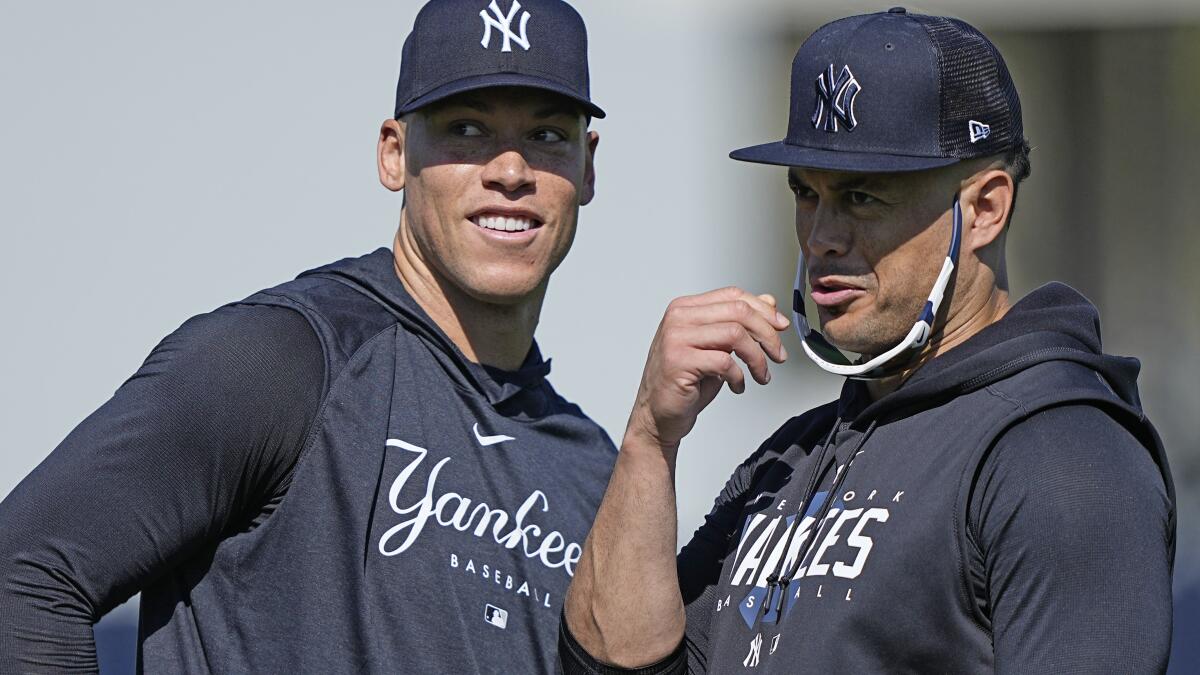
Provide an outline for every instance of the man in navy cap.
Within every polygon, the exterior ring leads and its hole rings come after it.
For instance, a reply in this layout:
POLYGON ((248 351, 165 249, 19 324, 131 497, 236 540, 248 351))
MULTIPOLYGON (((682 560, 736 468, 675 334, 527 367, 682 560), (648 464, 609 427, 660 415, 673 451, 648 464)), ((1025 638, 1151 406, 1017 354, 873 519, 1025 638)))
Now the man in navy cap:
POLYGON ((546 382, 549 366, 532 339, 550 276, 570 250, 580 206, 592 200, 597 135, 587 126, 604 112, 590 100, 584 23, 562 0, 434 0, 423 7, 404 46, 394 117, 383 123, 378 144, 378 172, 384 187, 405 194, 393 247, 303 273, 297 279, 190 320, 162 342, 112 399, 81 424, 0 506, 0 672, 96 669, 92 623, 140 590, 139 667, 148 672, 228 672, 532 673, 552 670, 561 603, 613 462, 616 450, 604 432, 546 382))
POLYGON ((724 383, 741 393, 746 379, 733 354, 765 385, 769 362, 787 358, 777 334, 789 324, 770 299, 728 289, 675 300, 654 340, 614 473, 568 595, 560 647, 566 672, 714 672, 831 673, 1147 673, 1164 671, 1169 650, 1175 522, 1174 492, 1161 442, 1137 402, 1137 360, 1102 354, 1096 309, 1070 287, 1052 283, 1010 303, 1004 246, 1019 182, 1030 173, 1019 100, 1003 59, 988 39, 963 21, 895 10, 831 22, 808 37, 793 61, 791 112, 786 140, 735 151, 734 159, 786 166, 801 249, 792 308, 805 351, 822 369, 847 378, 839 399, 786 421, 736 470, 695 535, 676 557, 674 470, 682 439, 724 383), (810 325, 804 304, 807 284, 824 336, 810 325))

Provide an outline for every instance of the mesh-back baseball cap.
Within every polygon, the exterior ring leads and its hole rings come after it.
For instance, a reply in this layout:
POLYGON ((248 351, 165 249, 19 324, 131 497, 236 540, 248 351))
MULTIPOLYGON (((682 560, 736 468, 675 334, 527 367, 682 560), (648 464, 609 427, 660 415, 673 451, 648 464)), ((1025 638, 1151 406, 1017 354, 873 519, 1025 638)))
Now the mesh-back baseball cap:
POLYGON ((522 86, 552 91, 577 101, 591 117, 603 118, 606 113, 591 101, 587 52, 587 37, 584 22, 576 10, 561 0, 430 0, 418 13, 411 32, 404 43, 394 112, 397 117, 447 97, 468 91, 495 86, 522 86))
POLYGON ((785 140, 736 150, 729 156, 741 161, 853 172, 903 172, 946 166, 965 159, 994 155, 1024 143, 1020 101, 1006 65, 996 47, 978 30, 959 19, 911 14, 899 7, 884 12, 845 18, 822 26, 803 43, 793 60, 789 125, 785 140))

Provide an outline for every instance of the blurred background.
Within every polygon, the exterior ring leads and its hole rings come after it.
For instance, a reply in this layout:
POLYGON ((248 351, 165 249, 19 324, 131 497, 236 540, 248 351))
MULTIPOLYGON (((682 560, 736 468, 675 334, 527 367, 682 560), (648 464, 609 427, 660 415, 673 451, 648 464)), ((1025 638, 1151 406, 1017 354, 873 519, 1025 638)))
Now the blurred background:
MULTIPOLYGON (((110 2, 104 3, 3 0, 0 6, 0 296, 5 318, 0 341, 0 425, 8 439, 0 456, 0 496, 5 495, 84 417, 108 398, 160 339, 187 318, 326 262, 391 243, 401 199, 377 185, 373 155, 379 123, 390 114, 401 43, 420 3, 414 1, 325 3, 272 0, 252 3, 110 2)), ((538 335, 543 352, 554 358, 554 384, 619 439, 652 333, 670 298, 732 283, 787 299, 797 251, 783 169, 733 163, 729 149, 783 137, 791 57, 807 33, 832 18, 887 8, 874 2, 786 2, 782 0, 575 0, 589 25, 594 98, 610 115, 599 122, 598 197, 584 212, 574 250, 554 279, 538 335)), ((1179 496, 1179 543, 1175 579, 1176 622, 1172 673, 1200 672, 1200 430, 1200 236, 1195 188, 1200 175, 1200 4, 1191 0, 961 2, 908 4, 909 11, 960 16, 986 31, 1001 48, 1022 96, 1034 174, 1022 188, 1009 245, 1013 293, 1018 297, 1052 279, 1069 282, 1101 307, 1107 351, 1141 357, 1143 402, 1167 444, 1179 496)), ((735 465, 785 419, 836 395, 840 381, 810 365, 789 333, 791 362, 775 369, 771 386, 719 397, 688 438, 678 473, 681 541, 686 541, 735 465)), ((137 598, 105 617, 96 629, 106 674, 133 670, 137 598)))

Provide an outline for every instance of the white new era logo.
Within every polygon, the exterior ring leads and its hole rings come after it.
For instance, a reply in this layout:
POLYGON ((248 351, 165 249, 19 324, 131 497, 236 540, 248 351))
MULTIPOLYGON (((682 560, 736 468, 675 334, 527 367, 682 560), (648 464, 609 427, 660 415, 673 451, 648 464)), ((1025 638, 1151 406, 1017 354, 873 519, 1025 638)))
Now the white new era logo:
POLYGON ((514 0, 508 15, 503 14, 495 0, 491 0, 489 8, 494 16, 489 16, 486 10, 481 10, 480 15, 484 22, 485 32, 480 44, 486 49, 490 47, 490 43, 493 27, 503 33, 502 52, 512 52, 510 42, 515 42, 526 50, 530 50, 530 45, 526 31, 527 24, 531 14, 527 11, 522 12, 519 27, 519 36, 512 31, 511 24, 521 6, 519 0, 514 0))
POLYGON ((990 137, 990 126, 987 124, 973 120, 969 120, 969 129, 970 141, 972 144, 990 137))

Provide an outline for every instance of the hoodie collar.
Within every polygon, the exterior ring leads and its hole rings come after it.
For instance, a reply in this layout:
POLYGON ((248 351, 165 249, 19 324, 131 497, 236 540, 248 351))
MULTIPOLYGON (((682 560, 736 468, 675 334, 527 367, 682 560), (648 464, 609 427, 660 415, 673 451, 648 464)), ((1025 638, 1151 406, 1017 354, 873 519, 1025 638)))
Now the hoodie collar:
POLYGON ((302 273, 299 277, 318 276, 331 278, 362 292, 395 316, 405 328, 422 339, 457 384, 480 393, 494 406, 499 406, 520 395, 540 389, 550 371, 550 359, 543 359, 535 340, 521 366, 516 371, 508 371, 474 362, 468 359, 414 299, 395 273, 393 252, 384 246, 368 254, 355 258, 348 258, 302 273))
POLYGON ((931 360, 919 369, 897 390, 877 401, 870 402, 864 382, 847 379, 839 402, 839 409, 858 422, 931 407, 948 398, 975 390, 1042 362, 1053 360, 1069 360, 1085 364, 1102 375, 1123 399, 1137 406, 1136 379, 1140 366, 1135 358, 1103 355, 1098 311, 1082 294, 1063 283, 1052 282, 1036 289, 1018 302, 998 321, 984 328, 962 344, 931 360))

